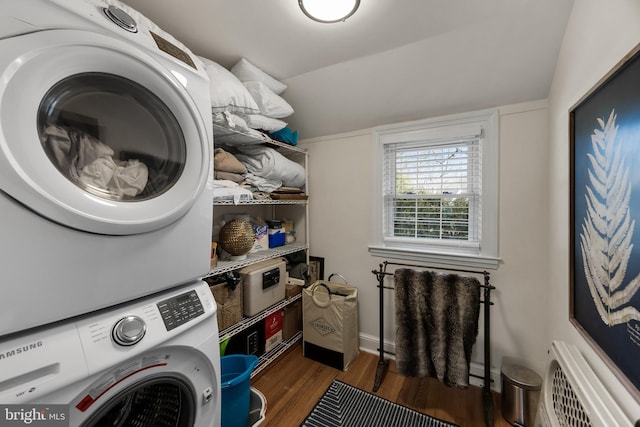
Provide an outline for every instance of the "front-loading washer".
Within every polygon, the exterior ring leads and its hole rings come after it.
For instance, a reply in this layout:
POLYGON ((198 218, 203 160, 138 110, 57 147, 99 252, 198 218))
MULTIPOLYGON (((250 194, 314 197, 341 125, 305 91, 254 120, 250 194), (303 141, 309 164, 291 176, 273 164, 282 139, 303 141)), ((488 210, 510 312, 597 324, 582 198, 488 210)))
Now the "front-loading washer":
POLYGON ((0 155, 0 255, 2 259, 2 298, 5 303, 0 313, 0 337, 109 307, 196 280, 209 272, 212 217, 212 132, 208 78, 201 64, 190 51, 126 6, 114 0, 0 0, 0 155))
POLYGON ((216 304, 208 287, 203 281, 180 288, 73 319, 19 333, 0 343, 0 425, 24 425, 27 418, 51 423, 28 423, 34 425, 55 425, 92 427, 96 426, 183 427, 187 426, 204 427, 219 426, 221 405, 219 340, 216 313, 216 304))

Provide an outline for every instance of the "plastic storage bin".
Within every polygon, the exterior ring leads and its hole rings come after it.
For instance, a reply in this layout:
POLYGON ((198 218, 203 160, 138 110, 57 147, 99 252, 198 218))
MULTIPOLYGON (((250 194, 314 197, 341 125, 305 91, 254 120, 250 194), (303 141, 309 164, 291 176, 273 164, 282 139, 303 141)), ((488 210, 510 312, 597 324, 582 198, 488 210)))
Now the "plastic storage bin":
POLYGON ((221 421, 222 427, 246 427, 249 421, 250 403, 250 374, 258 363, 258 358, 253 355, 245 355, 235 354, 221 357, 221 390, 222 396, 221 407, 221 421))
POLYGON ((501 372, 502 390, 502 415, 512 426, 518 426, 533 427, 539 399, 542 383, 542 379, 538 374, 531 370, 510 361, 503 361, 501 372))

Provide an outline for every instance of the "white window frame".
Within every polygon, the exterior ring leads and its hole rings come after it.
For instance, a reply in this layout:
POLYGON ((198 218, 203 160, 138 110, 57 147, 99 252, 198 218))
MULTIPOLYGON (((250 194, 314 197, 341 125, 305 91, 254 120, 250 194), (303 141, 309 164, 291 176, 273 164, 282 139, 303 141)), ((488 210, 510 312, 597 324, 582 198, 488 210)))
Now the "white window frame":
POLYGON ((369 251, 373 256, 469 268, 497 269, 499 263, 498 252, 498 213, 499 128, 499 113, 497 108, 384 126, 373 128, 374 155, 373 182, 373 241, 369 246, 369 251), (476 129, 481 126, 481 166, 482 185, 480 230, 480 242, 477 248, 452 240, 445 240, 414 243, 401 238, 384 238, 384 196, 383 192, 384 180, 384 146, 388 144, 432 140, 445 137, 461 136, 469 133, 470 128, 476 129))

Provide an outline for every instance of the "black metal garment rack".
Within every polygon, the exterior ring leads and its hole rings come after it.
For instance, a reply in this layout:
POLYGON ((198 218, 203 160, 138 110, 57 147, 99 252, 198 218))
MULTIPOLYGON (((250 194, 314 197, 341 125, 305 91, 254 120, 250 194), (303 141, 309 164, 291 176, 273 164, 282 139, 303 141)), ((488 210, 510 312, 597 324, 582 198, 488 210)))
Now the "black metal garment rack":
POLYGON ((483 290, 483 296, 480 302, 484 307, 484 374, 482 377, 484 382, 482 391, 483 399, 483 405, 485 417, 485 423, 487 427, 492 427, 494 424, 494 418, 493 399, 491 393, 491 374, 490 370, 491 360, 490 333, 490 306, 494 304, 491 301, 491 290, 496 288, 490 284, 490 273, 486 271, 481 271, 447 268, 418 265, 385 261, 381 263, 378 270, 371 271, 376 277, 378 281, 379 295, 379 314, 380 318, 379 331, 379 359, 376 370, 373 391, 377 391, 381 384, 388 369, 388 365, 389 361, 385 359, 384 342, 384 289, 394 289, 393 287, 384 285, 384 280, 386 276, 392 276, 394 272, 387 272, 387 266, 410 267, 422 269, 430 269, 448 271, 460 273, 481 274, 484 278, 484 283, 480 285, 483 290))

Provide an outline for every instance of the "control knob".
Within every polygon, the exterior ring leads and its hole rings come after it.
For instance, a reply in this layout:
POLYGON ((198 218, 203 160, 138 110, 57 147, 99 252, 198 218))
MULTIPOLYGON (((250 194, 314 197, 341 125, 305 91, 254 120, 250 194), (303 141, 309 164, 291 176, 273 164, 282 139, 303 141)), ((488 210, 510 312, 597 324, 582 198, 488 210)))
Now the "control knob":
POLYGON ((128 14, 123 10, 113 5, 109 5, 108 8, 103 8, 105 15, 113 22, 125 30, 133 33, 137 33, 137 24, 135 20, 128 14))
POLYGON ((144 336, 146 332, 146 324, 139 316, 130 315, 121 319, 114 325, 112 333, 113 340, 118 344, 124 346, 130 346, 139 342, 144 336))

